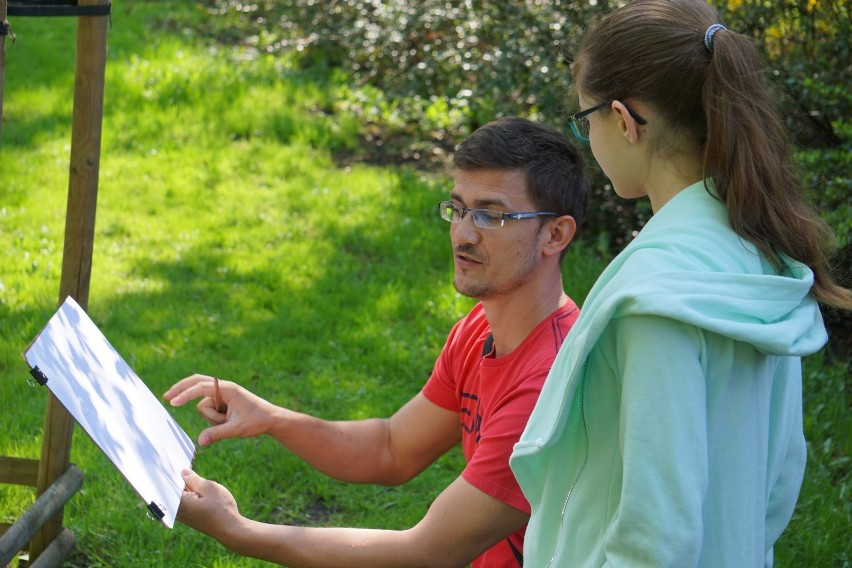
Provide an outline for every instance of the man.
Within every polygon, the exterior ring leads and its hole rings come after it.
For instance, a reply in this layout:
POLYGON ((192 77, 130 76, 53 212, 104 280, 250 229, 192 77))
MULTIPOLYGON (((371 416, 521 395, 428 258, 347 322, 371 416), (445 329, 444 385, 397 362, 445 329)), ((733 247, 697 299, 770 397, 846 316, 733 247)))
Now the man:
POLYGON ((584 212, 589 190, 580 156, 566 137, 547 126, 511 117, 486 124, 459 145, 453 159, 458 170, 450 199, 439 204, 440 215, 449 222, 455 264, 454 285, 460 293, 480 300, 470 313, 454 326, 425 387, 390 418, 339 422, 323 420, 273 405, 231 382, 218 383, 223 412, 214 409, 215 379, 197 374, 176 383, 164 396, 175 406, 203 397, 198 410, 213 426, 199 434, 200 446, 228 438, 267 434, 321 472, 343 481, 394 485, 411 479, 460 441, 467 463, 463 473, 438 496, 418 525, 403 531, 270 525, 242 518, 230 493, 221 485, 184 471, 186 489, 178 513, 178 520, 209 535, 234 552, 293 567, 309 566, 336 567, 442 566, 507 567, 522 564, 523 533, 531 511, 510 470, 508 460, 534 406, 558 348, 578 314, 577 306, 563 291, 560 265, 584 212))

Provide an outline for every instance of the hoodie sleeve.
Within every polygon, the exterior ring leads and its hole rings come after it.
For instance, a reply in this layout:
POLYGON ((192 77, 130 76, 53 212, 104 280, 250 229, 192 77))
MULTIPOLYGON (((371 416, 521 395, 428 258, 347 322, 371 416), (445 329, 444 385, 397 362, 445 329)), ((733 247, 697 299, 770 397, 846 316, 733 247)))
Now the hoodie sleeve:
POLYGON ((802 430, 803 421, 801 395, 802 388, 801 373, 801 361, 796 358, 786 358, 781 364, 785 372, 785 379, 775 381, 773 396, 778 400, 784 400, 787 404, 776 404, 782 410, 773 412, 771 418, 774 431, 785 432, 783 439, 789 439, 787 446, 776 454, 770 451, 769 459, 775 463, 770 465, 770 472, 778 472, 771 481, 766 513, 766 529, 765 541, 766 551, 765 566, 773 566, 773 546, 789 523, 794 511, 803 479, 807 457, 806 443, 802 430))
POLYGON ((622 377, 619 431, 623 481, 619 508, 606 531, 604 547, 607 566, 676 566, 680 568, 696 565, 700 554, 703 535, 702 507, 708 484, 705 379, 700 362, 702 340, 698 328, 656 316, 627 316, 614 321, 614 338, 618 345, 617 374, 622 377))

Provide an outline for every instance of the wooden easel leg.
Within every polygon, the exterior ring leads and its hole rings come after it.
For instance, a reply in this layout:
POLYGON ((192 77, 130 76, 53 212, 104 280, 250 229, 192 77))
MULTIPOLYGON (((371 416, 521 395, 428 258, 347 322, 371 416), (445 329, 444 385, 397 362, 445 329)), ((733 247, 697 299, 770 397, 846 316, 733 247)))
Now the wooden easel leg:
MULTIPOLYGON (((37 485, 37 494, 41 495, 70 465, 70 450, 74 424, 73 419, 57 399, 51 394, 48 399, 44 427, 44 433, 37 485)), ((62 522, 63 510, 59 510, 55 516, 43 526, 30 542, 29 550, 31 559, 37 558, 41 553, 62 530, 62 522)))
MULTIPOLYGON (((69 183, 62 271, 59 299, 60 305, 69 294, 86 310, 91 272, 101 141, 108 25, 108 17, 78 17, 77 44, 69 183)), ((74 423, 73 418, 51 394, 47 404, 37 490, 40 495, 69 467, 71 443, 74 423)), ((30 546, 30 558, 34 559, 61 533, 63 512, 59 511, 32 540, 30 546)), ((105 0, 80 0, 79 5, 106 4, 105 0)))
POLYGON ((4 76, 5 76, 5 44, 6 36, 9 26, 7 19, 7 0, 0 0, 0 149, 2 149, 2 133, 3 111, 4 76))

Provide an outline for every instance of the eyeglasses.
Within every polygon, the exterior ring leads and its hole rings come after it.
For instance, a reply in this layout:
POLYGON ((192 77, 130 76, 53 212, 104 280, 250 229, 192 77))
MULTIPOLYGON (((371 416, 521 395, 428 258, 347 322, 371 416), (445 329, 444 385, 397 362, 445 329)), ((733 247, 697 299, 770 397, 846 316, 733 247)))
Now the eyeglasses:
POLYGON ((449 222, 456 223, 460 223, 467 213, 470 212, 474 223, 477 227, 485 229, 494 229, 503 227, 505 220, 517 220, 534 218, 544 216, 559 216, 559 214, 551 212, 521 212, 505 213, 493 210, 480 208, 469 208, 457 205, 449 201, 441 201, 439 204, 439 211, 442 218, 449 222))
MULTIPOLYGON (((589 142, 590 124, 587 116, 608 106, 617 99, 613 99, 572 115, 568 117, 569 125, 571 130, 575 137, 584 142, 589 142)), ((622 102, 630 116, 641 125, 647 124, 647 121, 630 109, 626 104, 622 102)))

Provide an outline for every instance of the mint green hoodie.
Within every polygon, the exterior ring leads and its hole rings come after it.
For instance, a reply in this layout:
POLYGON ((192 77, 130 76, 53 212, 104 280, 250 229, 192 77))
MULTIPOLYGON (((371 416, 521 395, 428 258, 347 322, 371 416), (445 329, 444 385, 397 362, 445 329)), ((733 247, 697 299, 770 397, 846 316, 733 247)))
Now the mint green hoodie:
POLYGON ((580 316, 558 354, 535 409, 511 459, 511 466, 533 510, 523 547, 526 567, 672 566, 743 567, 772 565, 772 547, 791 518, 802 480, 806 456, 802 430, 801 357, 821 349, 827 338, 817 304, 809 294, 813 278, 809 268, 787 258, 787 268, 780 276, 756 250, 732 231, 723 205, 700 182, 682 190, 653 217, 635 240, 606 268, 587 297, 580 316))

